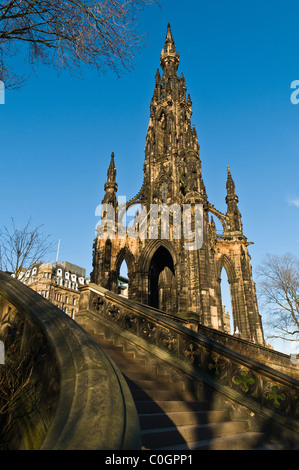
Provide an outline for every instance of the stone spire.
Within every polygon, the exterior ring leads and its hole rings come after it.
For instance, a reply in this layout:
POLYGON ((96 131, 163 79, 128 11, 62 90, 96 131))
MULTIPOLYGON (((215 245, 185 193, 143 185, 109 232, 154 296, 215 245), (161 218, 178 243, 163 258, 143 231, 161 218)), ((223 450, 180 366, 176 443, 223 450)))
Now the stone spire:
POLYGON ((229 165, 227 168, 228 173, 226 186, 227 192, 226 200, 227 208, 227 226, 226 231, 233 232, 242 232, 243 229, 241 219, 241 215, 238 206, 238 197, 235 191, 235 184, 233 180, 229 165))
POLYGON ((170 24, 168 23, 166 36, 164 48, 162 51, 160 59, 161 66, 164 72, 164 76, 171 77, 176 77, 177 70, 179 65, 179 55, 176 49, 171 30, 170 24))
POLYGON ((150 120, 147 134, 145 152, 144 178, 143 197, 148 203, 161 202, 161 188, 163 184, 168 184, 169 199, 174 203, 183 203, 188 202, 190 196, 205 200, 206 193, 202 178, 201 162, 199 156, 199 144, 195 127, 191 125, 192 107, 191 97, 187 93, 186 81, 182 72, 178 77, 177 72, 179 64, 179 55, 176 49, 170 26, 168 23, 165 43, 160 58, 163 73, 162 78, 158 68, 155 77, 155 87, 150 108, 150 120))
POLYGON ((107 173, 107 180, 104 186, 105 191, 105 195, 103 200, 102 203, 105 204, 112 204, 115 208, 117 203, 116 200, 117 183, 116 182, 116 171, 114 159, 114 154, 112 151, 110 162, 107 173))

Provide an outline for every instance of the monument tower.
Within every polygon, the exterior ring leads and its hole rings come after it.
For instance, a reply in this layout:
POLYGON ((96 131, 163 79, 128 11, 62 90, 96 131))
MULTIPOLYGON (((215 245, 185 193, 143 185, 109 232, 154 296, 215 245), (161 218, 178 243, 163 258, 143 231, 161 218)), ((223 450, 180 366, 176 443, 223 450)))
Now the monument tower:
POLYGON ((243 338, 264 344, 261 320, 258 310, 247 239, 244 234, 235 186, 229 166, 227 171, 226 196, 227 212, 222 214, 209 201, 203 180, 197 133, 191 123, 192 102, 187 90, 183 72, 178 76, 179 57, 169 24, 160 60, 162 75, 158 68, 155 77, 155 85, 150 107, 150 118, 146 137, 143 184, 137 195, 121 206, 116 196, 117 189, 114 153, 111 157, 103 201, 102 224, 93 245, 93 269, 91 281, 117 293, 120 266, 125 259, 128 268, 129 286, 129 298, 178 316, 192 315, 203 325, 227 332, 228 327, 221 294, 221 272, 225 268, 230 288, 234 329, 239 331, 243 338), (127 232, 123 225, 123 214, 137 204, 140 208, 132 228, 127 232), (193 234, 196 240, 196 220, 201 220, 200 233, 200 244, 192 243, 189 234, 193 234), (223 233, 217 234, 214 218, 219 218, 223 233), (113 209, 115 216, 107 220, 107 207, 113 209), (189 232, 177 222, 187 222, 190 226, 189 232), (196 208, 200 208, 200 218, 196 219, 196 208), (155 214, 157 225, 151 226, 155 214))

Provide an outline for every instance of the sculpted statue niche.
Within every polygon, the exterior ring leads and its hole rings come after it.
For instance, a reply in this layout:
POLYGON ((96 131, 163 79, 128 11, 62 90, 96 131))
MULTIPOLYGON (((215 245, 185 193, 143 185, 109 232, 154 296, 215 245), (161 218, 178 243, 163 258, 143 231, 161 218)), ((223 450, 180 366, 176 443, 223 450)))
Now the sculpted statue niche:
POLYGON ((159 125, 157 130, 158 154, 163 155, 167 150, 168 139, 167 132, 167 118, 163 110, 159 119, 158 123, 159 125))

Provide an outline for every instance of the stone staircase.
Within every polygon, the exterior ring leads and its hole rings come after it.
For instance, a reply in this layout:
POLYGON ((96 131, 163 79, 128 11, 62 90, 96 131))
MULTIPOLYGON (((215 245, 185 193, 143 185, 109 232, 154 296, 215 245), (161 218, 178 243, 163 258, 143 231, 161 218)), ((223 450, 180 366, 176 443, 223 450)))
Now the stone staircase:
POLYGON ((128 342, 117 337, 117 342, 111 333, 108 337, 98 331, 88 331, 115 362, 125 377, 130 388, 139 416, 142 438, 142 449, 147 450, 237 450, 260 449, 279 449, 280 447, 266 443, 266 437, 263 433, 251 431, 249 422, 245 419, 232 419, 229 407, 212 406, 210 401, 203 396, 202 400, 195 397, 191 391, 187 390, 184 382, 178 374, 173 374, 162 361, 153 365, 148 357, 134 347, 128 346, 128 342))

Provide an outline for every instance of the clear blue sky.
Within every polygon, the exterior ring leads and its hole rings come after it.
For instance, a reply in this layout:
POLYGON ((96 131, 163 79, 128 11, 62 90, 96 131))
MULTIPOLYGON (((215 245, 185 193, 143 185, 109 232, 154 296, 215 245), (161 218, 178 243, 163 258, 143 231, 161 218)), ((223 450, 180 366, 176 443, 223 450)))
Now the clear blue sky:
MULTIPOLYGON (((102 200, 110 154, 114 151, 117 170, 118 194, 132 198, 142 185, 145 139, 149 117, 149 107, 154 87, 154 80, 169 21, 180 58, 179 73, 183 71, 193 104, 192 122, 196 127, 200 144, 204 180, 210 202, 221 211, 226 211, 225 201, 227 168, 230 164, 238 195, 245 235, 255 244, 249 247, 254 272, 266 252, 281 254, 290 251, 299 257, 299 106, 291 103, 291 82, 299 79, 299 0, 276 1, 270 0, 243 2, 230 0, 200 1, 161 0, 161 5, 148 8, 140 14, 139 30, 148 33, 146 47, 136 56, 134 70, 118 78, 111 72, 99 77, 96 72, 86 70, 82 80, 66 72, 57 77, 55 70, 45 66, 38 67, 20 91, 7 92, 5 105, 0 105, 1 211, 1 225, 9 223, 12 216, 20 227, 31 217, 35 225, 44 224, 44 233, 51 233, 55 242, 61 241, 59 258, 85 267, 88 274, 91 269, 96 207, 102 200)), ((20 73, 28 71, 24 57, 15 57, 14 62, 20 73)))

